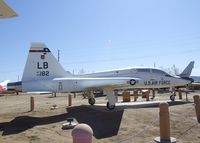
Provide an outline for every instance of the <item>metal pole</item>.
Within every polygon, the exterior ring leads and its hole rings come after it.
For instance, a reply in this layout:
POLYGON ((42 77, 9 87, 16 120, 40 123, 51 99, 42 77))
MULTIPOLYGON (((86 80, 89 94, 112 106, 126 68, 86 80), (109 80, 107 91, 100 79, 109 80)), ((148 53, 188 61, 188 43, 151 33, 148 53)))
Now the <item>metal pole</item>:
POLYGON ((58 63, 60 60, 60 50, 58 50, 58 63))
POLYGON ((31 96, 30 99, 30 111, 34 111, 34 97, 31 96))

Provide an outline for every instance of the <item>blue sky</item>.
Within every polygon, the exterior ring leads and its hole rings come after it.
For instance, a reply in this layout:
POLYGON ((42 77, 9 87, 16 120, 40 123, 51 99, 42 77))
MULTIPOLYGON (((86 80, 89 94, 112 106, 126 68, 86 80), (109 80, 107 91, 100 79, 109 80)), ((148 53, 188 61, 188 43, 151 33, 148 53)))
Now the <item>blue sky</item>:
POLYGON ((139 66, 154 66, 167 68, 174 65, 181 71, 190 61, 195 60, 195 68, 192 75, 200 75, 200 63, 199 59, 200 51, 200 1, 198 0, 123 0, 27 0, 5 0, 17 13, 20 16, 10 19, 0 19, 0 42, 1 47, 0 58, 1 62, 0 75, 0 80, 8 79, 15 81, 21 78, 31 42, 45 42, 56 57, 58 49, 60 50, 60 62, 66 70, 77 73, 82 69, 89 72, 99 71, 120 68, 139 66))

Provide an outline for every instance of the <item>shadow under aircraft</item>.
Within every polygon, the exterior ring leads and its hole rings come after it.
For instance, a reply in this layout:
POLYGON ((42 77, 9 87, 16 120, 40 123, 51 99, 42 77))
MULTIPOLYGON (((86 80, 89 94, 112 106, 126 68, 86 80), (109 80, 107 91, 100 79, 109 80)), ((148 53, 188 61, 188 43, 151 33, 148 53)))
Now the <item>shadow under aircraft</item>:
POLYGON ((123 114, 124 110, 115 111, 111 112, 107 112, 93 109, 85 106, 80 106, 76 107, 73 107, 67 108, 67 113, 51 116, 42 117, 22 116, 17 117, 9 122, 1 122, 0 125, 0 131, 3 131, 2 135, 4 136, 6 135, 17 134, 32 128, 36 126, 50 124, 58 122, 65 121, 68 117, 72 117, 76 119, 79 123, 83 123, 87 124, 92 128, 94 133, 94 137, 98 139, 113 136, 118 134, 118 132, 123 114))

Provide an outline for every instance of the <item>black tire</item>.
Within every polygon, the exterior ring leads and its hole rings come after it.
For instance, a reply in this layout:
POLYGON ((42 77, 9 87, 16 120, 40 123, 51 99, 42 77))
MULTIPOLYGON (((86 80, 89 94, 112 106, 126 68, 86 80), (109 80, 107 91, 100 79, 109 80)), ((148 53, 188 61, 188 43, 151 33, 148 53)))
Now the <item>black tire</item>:
POLYGON ((115 107, 115 105, 110 106, 108 101, 107 103, 107 107, 109 110, 113 110, 115 107))
POLYGON ((89 98, 88 102, 89 102, 90 105, 94 105, 95 103, 95 99, 93 98, 89 98))
POLYGON ((175 95, 171 95, 170 98, 171 101, 175 101, 175 95))

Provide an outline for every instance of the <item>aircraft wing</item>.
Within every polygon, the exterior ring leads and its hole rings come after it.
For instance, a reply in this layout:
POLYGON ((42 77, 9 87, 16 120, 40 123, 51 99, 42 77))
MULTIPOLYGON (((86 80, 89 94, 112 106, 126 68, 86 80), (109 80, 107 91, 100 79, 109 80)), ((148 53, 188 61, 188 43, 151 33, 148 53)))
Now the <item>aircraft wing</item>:
POLYGON ((80 77, 82 78, 55 78, 54 81, 66 83, 71 83, 75 85, 73 86, 81 87, 82 90, 92 89, 101 88, 103 89, 114 88, 133 87, 134 87, 134 85, 139 83, 140 79, 139 78, 127 77, 101 77, 95 78, 97 77, 91 78, 84 78, 80 77))
POLYGON ((17 15, 3 0, 0 0, 0 18, 5 18, 16 17, 17 15))

